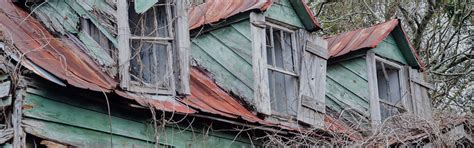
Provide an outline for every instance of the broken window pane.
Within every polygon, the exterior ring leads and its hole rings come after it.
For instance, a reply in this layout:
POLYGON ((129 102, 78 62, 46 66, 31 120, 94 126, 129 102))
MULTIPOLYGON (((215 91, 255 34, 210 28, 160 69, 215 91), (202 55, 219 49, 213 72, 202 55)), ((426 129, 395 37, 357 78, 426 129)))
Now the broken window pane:
MULTIPOLYGON (((130 31, 133 36, 159 37, 169 37, 169 26, 168 17, 167 8, 163 1, 160 2, 162 3, 157 4, 152 8, 141 14, 136 13, 134 9, 129 9, 129 23, 130 31)), ((133 1, 130 5, 130 7, 133 8, 133 1)))
POLYGON ((377 77, 379 96, 380 99, 388 101, 389 103, 396 104, 400 104, 401 102, 401 95, 400 84, 399 73, 399 69, 389 65, 381 62, 377 62, 376 66, 377 68, 377 77))
POLYGON ((271 103, 271 107, 274 112, 284 115, 296 116, 297 112, 298 103, 297 94, 297 81, 298 77, 295 73, 295 65, 294 61, 295 57, 295 54, 293 54, 293 47, 292 42, 293 40, 292 33, 288 32, 269 26, 266 30, 267 56, 267 64, 269 64, 268 74, 271 103))
POLYGON ((138 82, 146 87, 150 87, 162 89, 167 89, 171 86, 169 81, 170 75, 167 71, 169 71, 169 49, 167 49, 169 45, 157 43, 148 42, 144 42, 139 40, 131 40, 131 50, 132 52, 131 69, 132 80, 138 82))
MULTIPOLYGON (((173 72, 171 67, 172 47, 171 29, 173 24, 170 20, 172 15, 171 11, 171 7, 166 0, 160 0, 159 2, 142 14, 135 13, 135 9, 129 9, 129 23, 131 35, 130 46, 131 53, 130 72, 132 83, 142 87, 163 90, 168 93, 166 90, 172 90, 172 82, 173 72)), ((133 2, 130 2, 130 8, 134 8, 133 2)))
POLYGON ((378 92, 380 101, 381 119, 384 120, 391 116, 399 113, 399 109, 401 108, 402 98, 399 72, 401 71, 398 68, 382 62, 380 61, 376 61, 377 78, 378 92))

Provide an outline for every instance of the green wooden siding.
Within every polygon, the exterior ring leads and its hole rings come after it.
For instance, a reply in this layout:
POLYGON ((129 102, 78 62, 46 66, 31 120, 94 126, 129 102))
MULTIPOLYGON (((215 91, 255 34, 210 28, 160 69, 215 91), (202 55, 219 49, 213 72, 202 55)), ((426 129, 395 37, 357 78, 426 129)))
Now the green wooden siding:
MULTIPOLYGON (((98 98, 94 95, 87 95, 88 92, 69 91, 66 88, 51 86, 49 82, 44 82, 49 85, 39 83, 35 84, 35 88, 28 88, 23 107, 24 109, 23 113, 24 115, 23 122, 28 133, 41 137, 71 144, 87 147, 110 147, 110 137, 112 136, 113 147, 154 147, 155 137, 151 117, 146 116, 150 111, 146 109, 137 113, 137 109, 131 110, 120 107, 111 103, 111 119, 112 131, 110 134, 110 128, 109 117, 106 104, 100 101, 90 101, 97 99, 106 99, 104 98, 98 98)), ((200 123, 194 123, 191 128, 186 125, 173 125, 167 126, 159 133, 160 137, 160 143, 173 146, 180 148, 195 147, 251 147, 251 143, 248 138, 237 136, 232 133, 223 133, 210 131, 206 134, 208 129, 206 124, 200 123)), ((112 102, 117 100, 109 100, 112 102)))
POLYGON ((267 17, 271 19, 275 20, 294 26, 300 28, 305 28, 299 17, 291 5, 292 4, 288 1, 290 0, 277 0, 279 1, 275 1, 271 6, 264 14, 267 17))
POLYGON ((403 64, 408 64, 407 60, 406 59, 402 53, 400 49, 397 45, 397 43, 393 37, 392 35, 388 35, 381 43, 377 44, 379 45, 375 48, 371 50, 378 55, 395 61, 399 62, 403 64))
POLYGON ((226 90, 231 91, 247 99, 251 99, 253 96, 253 75, 251 53, 252 53, 251 42, 250 24, 248 20, 246 20, 199 35, 196 37, 192 38, 191 53, 192 58, 201 66, 205 67, 212 75, 216 82, 218 84, 226 90))
POLYGON ((326 106, 337 112, 341 112, 344 108, 353 108, 365 114, 365 115, 369 115, 368 85, 367 76, 367 66, 365 58, 356 58, 354 59, 348 60, 334 64, 328 65, 327 73, 326 94, 327 102, 326 106))

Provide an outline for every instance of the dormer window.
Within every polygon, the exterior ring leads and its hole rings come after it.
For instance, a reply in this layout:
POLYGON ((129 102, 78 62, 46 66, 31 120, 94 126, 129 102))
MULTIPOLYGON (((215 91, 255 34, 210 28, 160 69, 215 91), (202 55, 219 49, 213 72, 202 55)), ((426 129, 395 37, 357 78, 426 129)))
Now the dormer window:
POLYGON ((121 81, 121 87, 126 90, 133 92, 155 95, 163 95, 172 96, 177 94, 189 94, 189 87, 188 83, 189 77, 189 64, 188 60, 189 38, 189 34, 187 22, 187 13, 184 1, 161 0, 156 3, 144 3, 136 8, 134 1, 117 2, 119 58, 119 73, 121 81))
MULTIPOLYGON (((141 14, 136 13, 134 9, 129 9, 129 23, 131 36, 130 37, 130 41, 131 59, 130 64, 131 90, 140 91, 151 93, 172 94, 173 84, 172 57, 172 48, 173 38, 171 38, 173 25, 171 19, 171 9, 169 4, 164 1, 159 2, 145 12, 141 14)), ((130 3, 130 8, 133 8, 134 2, 130 3)))
POLYGON ((297 73, 297 65, 296 65, 298 57, 295 48, 295 36, 294 31, 284 28, 274 24, 268 23, 266 29, 267 62, 268 66, 268 72, 269 86, 271 102, 271 108, 274 114, 279 114, 285 116, 296 116, 298 111, 298 98, 298 80, 299 76, 297 73))
POLYGON ((398 114, 403 111, 402 98, 402 85, 401 87, 402 79, 401 80, 402 72, 402 67, 397 64, 380 58, 376 58, 376 70, 378 93, 378 97, 380 105, 380 112, 382 121, 386 119, 391 116, 398 114))
POLYGON ((267 22, 264 15, 256 13, 251 13, 250 17, 252 38, 252 63, 255 82, 254 85, 254 106, 258 112, 268 116, 268 120, 286 121, 286 124, 292 126, 307 125, 315 127, 323 127, 323 115, 325 112, 325 91, 326 61, 328 57, 327 50, 327 42, 304 29, 269 19, 267 22))

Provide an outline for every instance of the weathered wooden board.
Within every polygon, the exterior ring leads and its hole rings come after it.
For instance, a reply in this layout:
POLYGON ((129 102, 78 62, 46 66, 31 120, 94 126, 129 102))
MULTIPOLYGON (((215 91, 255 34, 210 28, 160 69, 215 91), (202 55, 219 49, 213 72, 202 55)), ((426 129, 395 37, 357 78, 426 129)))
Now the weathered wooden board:
MULTIPOLYGON (((106 133, 110 132, 110 128, 109 117, 107 114, 94 111, 75 106, 70 105, 62 103, 47 99, 37 95, 31 94, 27 94, 24 104, 24 115, 27 117, 63 124, 71 126, 80 127, 85 129, 98 131, 106 133)), ((149 136, 151 131, 147 131, 147 125, 142 122, 142 123, 112 116, 111 115, 112 123, 112 133, 126 137, 144 140, 153 140, 154 138, 149 136)))
POLYGON ((368 90, 367 92, 368 85, 367 80, 364 79, 360 76, 359 76, 348 69, 345 68, 338 64, 333 64, 328 68, 327 77, 335 81, 342 86, 348 91, 349 91, 355 94, 360 98, 364 100, 368 100, 368 90))
POLYGON ((371 50, 378 55, 389 59, 394 60, 403 64, 407 64, 408 63, 397 44, 392 36, 393 35, 389 35, 380 43, 379 43, 377 47, 372 49, 371 50))
POLYGON ((233 74, 237 78, 250 88, 253 84, 253 74, 251 70, 252 68, 251 64, 248 63, 231 49, 226 45, 221 43, 218 39, 214 37, 209 34, 204 34, 193 40, 192 43, 208 54, 210 57, 216 61, 216 64, 222 65, 228 72, 233 74))
POLYGON ((80 127, 70 126, 58 123, 51 122, 42 120, 38 120, 27 118, 22 121, 24 125, 26 132, 42 138, 51 139, 64 143, 70 144, 81 147, 110 147, 111 142, 110 139, 112 135, 112 139, 113 147, 152 147, 154 146, 153 142, 149 141, 150 142, 145 141, 132 139, 103 132, 85 129, 80 127))
POLYGON ((299 28, 304 28, 304 26, 295 11, 291 5, 288 0, 283 0, 276 2, 263 14, 267 17, 271 19, 276 20, 281 22, 286 23, 299 28))
POLYGON ((328 65, 326 85, 326 96, 327 102, 332 102, 327 105, 329 108, 337 111, 343 108, 352 108, 356 110, 366 116, 370 116, 369 109, 368 91, 367 72, 367 64, 364 58, 358 57, 360 58, 356 58, 328 65))
POLYGON ((252 99, 253 97, 253 92, 252 88, 246 85, 235 76, 231 73, 227 72, 227 70, 219 64, 205 52, 202 50, 197 46, 193 44, 191 44, 191 50, 192 58, 196 61, 198 65, 202 66, 212 74, 212 78, 216 81, 217 84, 226 90, 234 92, 234 93, 247 99, 252 99))
MULTIPOLYGON (((237 24, 239 25, 232 25, 229 27, 227 27, 213 31, 210 32, 211 35, 224 45, 230 49, 242 58, 249 64, 251 64, 251 56, 252 48, 250 42, 251 40, 247 37, 251 35, 240 32, 235 28, 238 26, 249 26, 249 24, 241 24, 243 25, 237 24)), ((242 22, 240 23, 249 23, 246 21, 242 22)), ((244 29, 240 29, 243 30, 249 30, 246 28, 244 29)))

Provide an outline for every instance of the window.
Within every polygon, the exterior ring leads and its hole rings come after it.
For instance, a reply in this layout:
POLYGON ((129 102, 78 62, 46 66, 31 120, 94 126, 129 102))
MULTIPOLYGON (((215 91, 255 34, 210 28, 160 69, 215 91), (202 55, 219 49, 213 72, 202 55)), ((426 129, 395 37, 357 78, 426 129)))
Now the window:
POLYGON ((270 94, 272 114, 280 114, 285 116, 289 115, 292 116, 296 116, 298 111, 298 94, 297 96, 298 88, 298 79, 299 77, 297 73, 297 56, 295 48, 295 36, 294 31, 269 23, 266 28, 266 46, 268 75, 270 94))
POLYGON ((404 111, 403 104, 403 99, 402 99, 405 94, 403 94, 404 90, 403 81, 403 76, 402 69, 403 67, 393 62, 377 57, 376 58, 375 63, 377 86, 378 96, 377 96, 380 106, 380 117, 382 121, 386 119, 391 116, 398 114, 404 111))
MULTIPOLYGON (((172 59, 173 23, 171 20, 172 15, 171 6, 168 2, 163 0, 158 2, 155 6, 149 9, 145 12, 141 14, 136 13, 134 9, 129 9, 129 24, 131 36, 130 37, 130 52, 131 50, 130 72, 131 88, 134 89, 133 85, 140 88, 135 87, 138 91, 152 93, 167 94, 171 94, 174 86, 173 82, 172 59)), ((130 8, 134 8, 134 3, 130 2, 130 8)))

